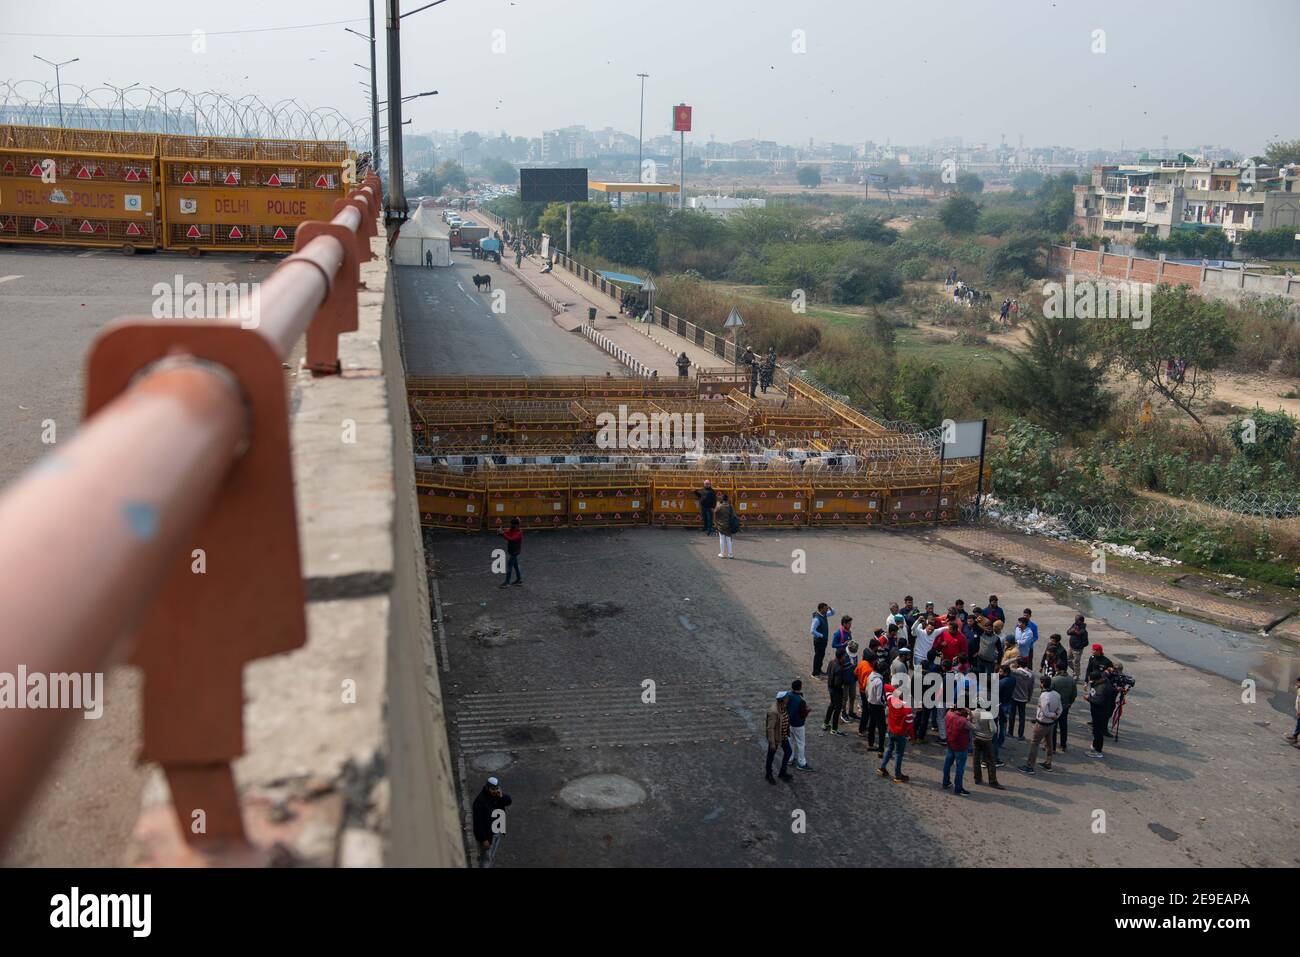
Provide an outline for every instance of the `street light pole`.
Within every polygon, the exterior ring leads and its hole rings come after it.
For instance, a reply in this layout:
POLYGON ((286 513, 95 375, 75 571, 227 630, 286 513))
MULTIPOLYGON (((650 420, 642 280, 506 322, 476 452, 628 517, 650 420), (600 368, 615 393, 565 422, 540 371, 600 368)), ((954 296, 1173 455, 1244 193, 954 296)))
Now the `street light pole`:
POLYGON ((389 147, 389 215, 392 219, 405 220, 408 209, 408 204, 404 193, 402 143, 400 60, 400 0, 387 0, 387 54, 389 121, 388 127, 389 147))
POLYGON ((127 86, 119 88, 109 83, 104 84, 114 90, 118 95, 121 106, 122 132, 126 133, 125 106, 125 93, 141 84, 137 82, 127 86))
POLYGON ((372 168, 378 171, 380 167, 380 128, 378 114, 377 85, 377 62, 374 0, 369 1, 369 16, 370 34, 366 35, 347 27, 344 30, 367 40, 370 50, 370 81, 372 124, 372 168))
POLYGON ((640 117, 638 143, 637 181, 641 182, 643 178, 642 168, 643 156, 644 101, 644 90, 645 80, 649 75, 645 73, 638 73, 637 75, 641 80, 640 109, 640 117))
POLYGON ((38 55, 32 55, 37 59, 55 68, 56 76, 56 95, 58 103, 59 117, 59 124, 62 129, 64 125, 63 107, 61 97, 61 88, 60 67, 79 61, 79 58, 74 58, 70 60, 57 63, 48 60, 38 55))

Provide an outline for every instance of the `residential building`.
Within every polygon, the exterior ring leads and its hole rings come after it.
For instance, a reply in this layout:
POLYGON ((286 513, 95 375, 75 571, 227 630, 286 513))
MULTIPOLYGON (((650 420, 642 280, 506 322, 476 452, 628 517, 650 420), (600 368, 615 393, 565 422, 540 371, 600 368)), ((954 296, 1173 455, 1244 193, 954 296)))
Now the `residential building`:
POLYGON ((1136 164, 1094 166, 1090 182, 1075 186, 1074 224, 1083 234, 1108 236, 1121 242, 1130 242, 1144 234, 1167 239, 1172 231, 1182 229, 1220 228, 1235 243, 1247 231, 1300 226, 1300 170, 1293 166, 1281 168, 1204 160, 1183 155, 1173 160, 1140 159, 1136 164))

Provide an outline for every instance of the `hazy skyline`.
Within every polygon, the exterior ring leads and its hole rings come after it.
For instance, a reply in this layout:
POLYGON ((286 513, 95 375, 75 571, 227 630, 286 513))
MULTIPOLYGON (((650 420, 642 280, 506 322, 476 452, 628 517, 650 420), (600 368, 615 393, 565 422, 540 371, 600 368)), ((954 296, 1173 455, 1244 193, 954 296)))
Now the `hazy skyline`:
MULTIPOLYGON (((888 4, 819 0, 802 3, 661 0, 643 8, 626 0, 451 0, 403 20, 403 90, 408 93, 437 88, 441 94, 407 104, 408 132, 472 128, 528 136, 572 124, 637 132, 640 72, 646 72, 645 135, 669 131, 672 104, 685 101, 695 107, 694 141, 759 138, 794 144, 819 141, 919 144, 957 135, 966 143, 999 142, 1080 147, 1159 146, 1164 135, 1172 147, 1215 143, 1258 154, 1269 139, 1297 137, 1290 91, 1300 7, 1294 0, 1253 0, 1228 7, 1200 0, 1159 8, 1100 0, 1022 0, 888 4), (1104 31, 1105 53, 1094 52, 1097 30, 1104 31)), ((366 33, 369 6, 362 0, 271 5, 235 0, 220 6, 142 0, 128 6, 62 0, 48 5, 11 5, 0 39, 0 79, 53 81, 53 70, 31 57, 81 60, 63 71, 65 85, 127 84, 257 94, 269 102, 290 96, 311 107, 331 106, 365 122, 369 102, 357 81, 367 79, 368 45, 338 24, 288 30, 270 28, 344 20, 366 33), (205 30, 206 53, 191 52, 193 30, 205 30)), ((381 98, 385 98, 383 3, 377 6, 381 98)), ((428 0, 406 0, 412 11, 428 0)))

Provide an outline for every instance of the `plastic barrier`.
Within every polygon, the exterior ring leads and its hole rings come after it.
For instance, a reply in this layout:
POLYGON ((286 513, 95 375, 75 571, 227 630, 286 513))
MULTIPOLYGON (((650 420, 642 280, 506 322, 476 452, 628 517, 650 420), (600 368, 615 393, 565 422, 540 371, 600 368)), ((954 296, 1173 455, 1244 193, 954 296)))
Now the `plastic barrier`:
POLYGON ((471 478, 461 479, 454 476, 438 475, 416 472, 417 501, 423 525, 471 531, 482 529, 486 495, 483 480, 471 478))
POLYGON ((648 524, 651 510, 652 481, 646 473, 644 479, 628 478, 610 479, 607 483, 599 480, 574 480, 569 493, 569 510, 573 527, 591 528, 632 526, 648 524))
POLYGON ((734 490, 731 500, 742 526, 748 525, 757 527, 800 526, 808 524, 808 502, 812 490, 805 484, 793 482, 790 477, 769 477, 758 475, 733 476, 734 490))
POLYGON ((809 511, 809 524, 815 527, 875 526, 880 524, 882 513, 888 494, 887 489, 874 486, 870 484, 843 479, 838 481, 831 480, 826 483, 813 486, 809 511))
POLYGON ((726 396, 734 389, 743 391, 747 395, 749 376, 748 372, 722 372, 713 371, 698 373, 696 380, 699 396, 703 398, 716 398, 726 396))
POLYGON ((887 522, 891 525, 901 525, 950 520, 956 517, 958 505, 958 487, 945 483, 941 495, 936 484, 895 487, 891 489, 887 513, 887 522))
MULTIPOLYGON (((129 253, 138 248, 155 248, 159 237, 155 199, 156 135, 12 126, 0 126, 0 241, 86 247, 115 247, 129 253)), ((334 213, 329 211, 316 219, 328 220, 334 213)))
POLYGON ((702 525, 699 505, 694 493, 703 487, 704 478, 713 478, 712 485, 715 491, 731 494, 735 491, 730 482, 717 479, 704 472, 694 475, 682 473, 654 476, 651 522, 658 527, 678 527, 702 525))
POLYGON ((292 251, 296 225, 303 220, 328 220, 333 214, 335 202, 343 198, 346 186, 343 180, 348 151, 344 142, 283 141, 181 136, 161 136, 158 145, 162 193, 163 247, 170 250, 186 250, 195 255, 200 250, 292 251))
POLYGON ((519 518, 523 527, 536 529, 565 527, 568 523, 568 483, 562 475, 507 475, 499 480, 489 479, 486 495, 486 507, 483 526, 488 529, 499 529, 509 526, 511 518, 519 518))

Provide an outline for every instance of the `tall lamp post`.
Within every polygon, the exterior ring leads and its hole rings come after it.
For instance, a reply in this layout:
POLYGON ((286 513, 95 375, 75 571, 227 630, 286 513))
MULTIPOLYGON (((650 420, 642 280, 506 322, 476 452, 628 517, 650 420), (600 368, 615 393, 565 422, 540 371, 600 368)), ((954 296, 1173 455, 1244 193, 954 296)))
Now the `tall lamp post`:
POLYGON ((369 14, 370 34, 366 35, 345 26, 345 31, 360 37, 368 42, 370 50, 370 80, 372 135, 372 168, 378 171, 380 160, 380 135, 378 111, 376 66, 376 45, 374 0, 370 0, 369 7, 369 14))
POLYGON ((126 133, 125 104, 125 93, 141 84, 137 82, 130 85, 120 88, 110 83, 105 83, 106 86, 115 91, 118 95, 121 106, 122 132, 126 133))
POLYGON ((640 116, 638 142, 638 159, 636 181, 642 183, 643 175, 642 171, 643 155, 644 102, 644 92, 645 80, 650 75, 646 73, 638 73, 637 75, 641 80, 640 105, 640 116))
POLYGON ((61 89, 60 68, 79 61, 79 57, 57 63, 48 60, 38 55, 32 55, 37 59, 53 67, 56 73, 56 94, 58 103, 59 117, 59 124, 62 128, 64 124, 63 109, 61 97, 61 89))

